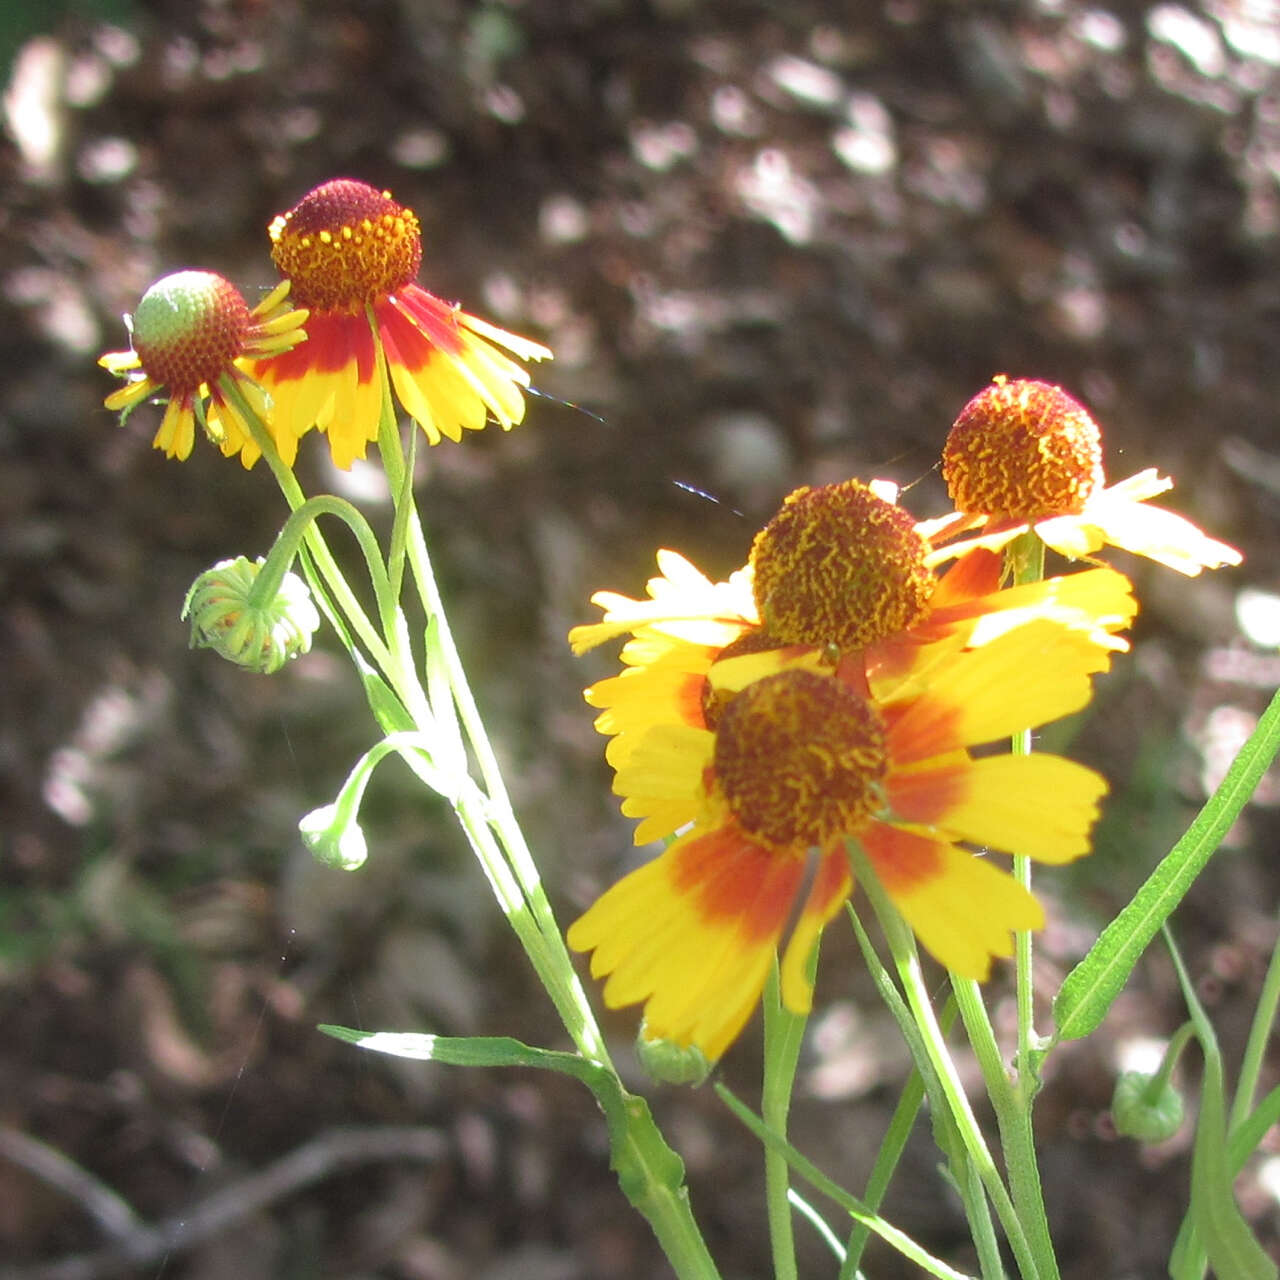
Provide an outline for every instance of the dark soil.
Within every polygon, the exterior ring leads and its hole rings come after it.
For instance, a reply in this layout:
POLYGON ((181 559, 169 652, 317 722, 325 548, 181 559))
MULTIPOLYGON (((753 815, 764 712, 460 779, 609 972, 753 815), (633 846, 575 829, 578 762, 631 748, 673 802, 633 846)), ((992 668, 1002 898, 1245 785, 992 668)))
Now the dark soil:
MULTIPOLYGON (((567 920, 622 871, 630 845, 580 692, 613 658, 571 659, 563 637, 599 586, 640 592, 658 546, 676 546, 717 575, 742 563, 752 533, 794 485, 858 476, 896 479, 921 517, 947 509, 935 464, 948 424, 997 371, 1063 383, 1103 422, 1112 479, 1155 465, 1179 481, 1169 503, 1246 552, 1245 569, 1188 580, 1125 558, 1144 602, 1134 644, 1073 730, 1072 752, 1105 770, 1114 790, 1093 858, 1041 880, 1053 921, 1039 950, 1046 996, 1184 826, 1279 678, 1275 658, 1242 636, 1233 607, 1245 586, 1276 592, 1280 505, 1280 38, 1271 5, 985 4, 571 0, 187 1, 73 9, 34 42, 13 5, 14 74, 0 200, 4 396, 0 402, 0 1026, 0 1274, 19 1280, 86 1277, 624 1280, 667 1274, 660 1252, 608 1173, 603 1123, 585 1092, 564 1080, 385 1061, 324 1038, 315 1024, 514 1036, 559 1048, 566 1041, 446 813, 393 764, 378 773, 364 812, 374 856, 357 876, 320 869, 298 844, 297 817, 328 799, 373 735, 356 680, 328 644, 269 680, 189 650, 177 612, 190 579, 219 558, 265 552, 283 516, 266 468, 247 473, 201 445, 185 465, 152 451, 153 409, 116 426, 96 355, 128 344, 120 318, 157 276, 188 266, 221 270, 255 297, 273 282, 264 227, 319 181, 345 175, 387 186, 422 217, 429 288, 557 349, 523 427, 430 451, 420 497, 461 641, 560 915, 567 920), (86 1169, 137 1215, 113 1228, 15 1159, 15 1131, 86 1169), (319 1176, 265 1189, 252 1178, 311 1141, 319 1176), (112 1241, 148 1239, 138 1224, 184 1223, 138 1263, 112 1241), (212 1197, 226 1192, 233 1210, 205 1232, 212 1197)), ((1185 1018, 1168 961, 1153 947, 1101 1034, 1055 1055, 1038 1114, 1048 1198, 1069 1280, 1160 1276, 1185 1203, 1191 1128, 1157 1149, 1114 1138, 1107 1107, 1123 1053, 1185 1018)), ((831 929, 793 1121, 796 1142, 836 1179, 861 1188, 906 1069, 851 940, 831 929)), ((1275 809, 1254 805, 1174 920, 1234 1069, 1272 944, 1279 877, 1275 809)), ((647 1088, 638 1082, 688 1164, 693 1204, 727 1278, 768 1274, 759 1153, 710 1092, 647 1088)), ((976 1266, 921 1122, 886 1214, 956 1266, 976 1266)), ((759 1027, 751 1027, 720 1072, 744 1098, 758 1097, 759 1027)), ((1252 1168, 1237 1189, 1269 1249, 1278 1250, 1275 1203, 1252 1168)), ((309 488, 357 492, 306 440, 299 468, 309 488)), ((800 1226, 802 1275, 835 1275, 828 1253, 800 1226)), ((916 1274, 883 1248, 868 1256, 873 1276, 916 1274)), ((607 1018, 625 1060, 636 1017, 607 1018)))

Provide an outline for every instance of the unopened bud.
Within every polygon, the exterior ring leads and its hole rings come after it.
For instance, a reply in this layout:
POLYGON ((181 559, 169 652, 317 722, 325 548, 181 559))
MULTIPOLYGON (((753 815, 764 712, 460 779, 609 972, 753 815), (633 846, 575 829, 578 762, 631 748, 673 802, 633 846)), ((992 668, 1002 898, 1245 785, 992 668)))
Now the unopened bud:
POLYGON ((261 606, 251 601, 251 591, 265 561, 240 557, 219 563, 198 577, 187 594, 181 617, 191 621, 191 646, 211 648, 241 667, 267 675, 278 670, 288 661, 308 651, 320 620, 306 584, 296 574, 285 572, 274 598, 261 606))
POLYGON ((1111 1109, 1117 1132, 1149 1144, 1169 1139, 1179 1130, 1184 1117, 1183 1097, 1167 1080, 1153 1090, 1154 1076, 1140 1071, 1128 1071, 1121 1074, 1117 1082, 1111 1109))
POLYGON ((636 1041, 636 1050, 641 1066, 649 1076, 658 1082, 696 1087, 705 1081, 713 1065, 697 1045, 681 1045, 669 1040, 648 1038, 646 1028, 642 1025, 636 1041))
POLYGON ((312 811, 299 820, 299 830, 304 843, 319 862, 336 869, 355 870, 364 864, 368 856, 368 846, 362 829, 354 816, 347 816, 339 804, 327 804, 312 811))

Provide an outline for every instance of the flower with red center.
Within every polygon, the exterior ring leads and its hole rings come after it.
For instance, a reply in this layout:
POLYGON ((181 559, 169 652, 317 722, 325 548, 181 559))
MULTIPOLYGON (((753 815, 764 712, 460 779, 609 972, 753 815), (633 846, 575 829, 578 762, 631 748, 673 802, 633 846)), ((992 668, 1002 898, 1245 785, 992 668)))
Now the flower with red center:
POLYGON ((1191 577, 1208 568, 1242 562, 1239 551, 1211 538, 1182 516, 1144 504, 1173 485, 1151 468, 1107 488, 1101 464, 1101 433, 1088 411, 1058 386, 1031 380, 1011 380, 1002 375, 968 402, 951 428, 943 453, 943 472, 956 512, 918 527, 938 547, 934 559, 950 558, 977 547, 1000 549, 1032 528, 1045 544, 1071 559, 1089 556, 1107 544, 1141 555, 1191 577), (980 534, 954 543, 950 540, 975 529, 980 534))
POLYGON ((983 846, 1060 864, 1085 854, 1106 782, 1089 769, 1051 754, 972 756, 970 749, 1076 711, 1087 702, 1099 652, 1088 632, 1043 617, 1003 631, 986 645, 965 648, 945 642, 924 648, 930 661, 906 673, 867 669, 855 658, 829 666, 818 651, 745 654, 717 664, 711 683, 728 694, 713 729, 679 722, 655 725, 634 745, 618 772, 617 787, 660 835, 686 828, 660 856, 615 883, 567 932, 571 947, 592 953, 591 974, 607 977, 603 997, 610 1008, 643 1002, 646 1039, 697 1048, 711 1062, 727 1049, 753 1011, 774 955, 793 919, 782 960, 782 998, 787 1008, 801 1014, 811 1007, 806 964, 817 936, 853 891, 846 840, 858 841, 888 896, 930 953, 949 969, 973 979, 986 978, 992 957, 1012 954, 1011 932, 1041 927, 1043 908, 1014 878, 965 846, 983 846))
POLYGON ((431 444, 483 428, 491 414, 506 431, 523 420, 525 405, 521 389, 529 385, 529 373, 499 347, 523 361, 550 358, 550 349, 496 327, 431 294, 416 283, 422 252, 418 218, 387 193, 359 181, 338 179, 320 185, 271 223, 272 258, 282 275, 292 282, 294 297, 312 311, 306 347, 260 362, 253 370, 273 398, 271 428, 282 457, 292 464, 299 438, 314 425, 327 433, 334 464, 347 470, 377 436, 387 378, 404 410, 422 427, 431 444))
POLYGON ((929 546, 895 502, 892 485, 849 482, 794 492, 754 542, 750 564, 723 583, 713 583, 672 550, 657 554, 662 576, 649 580, 649 600, 640 601, 612 592, 597 592, 591 600, 604 609, 604 621, 574 628, 568 638, 579 654, 617 635, 631 633, 622 651, 623 674, 599 681, 585 692, 588 703, 602 710, 595 727, 611 737, 607 759, 617 769, 636 742, 656 723, 679 723, 705 729, 719 699, 710 695, 707 674, 719 659, 750 649, 820 650, 860 659, 868 669, 907 671, 918 661, 921 647, 943 640, 974 645, 1039 616, 1084 629, 1094 640, 1101 670, 1110 652, 1128 647, 1115 633, 1130 624, 1137 607, 1126 578, 1112 569, 1096 569, 1001 591, 999 555, 981 550, 963 558, 938 580, 926 566, 929 546))
POLYGON ((260 386, 245 372, 246 358, 284 351, 303 341, 307 311, 292 308, 288 301, 289 285, 285 281, 251 311, 239 291, 220 275, 203 271, 183 271, 160 279, 143 296, 133 316, 125 319, 132 332, 132 350, 103 354, 98 363, 113 373, 127 375, 127 384, 106 398, 105 407, 122 412, 122 421, 143 401, 167 392, 168 405, 153 443, 170 457, 186 459, 192 450, 197 419, 227 457, 239 452, 247 468, 259 454, 240 415, 227 396, 233 387, 261 417, 267 412, 260 386))

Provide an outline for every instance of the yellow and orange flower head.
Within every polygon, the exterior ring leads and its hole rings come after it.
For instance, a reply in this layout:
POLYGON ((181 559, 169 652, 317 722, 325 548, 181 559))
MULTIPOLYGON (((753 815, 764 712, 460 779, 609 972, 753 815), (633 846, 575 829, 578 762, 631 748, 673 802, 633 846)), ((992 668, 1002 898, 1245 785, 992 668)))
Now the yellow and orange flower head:
POLYGON ((617 636, 630 635, 621 653, 624 672, 591 685, 584 697, 601 711, 595 727, 611 738, 607 759, 617 769, 649 728, 662 723, 708 728, 708 675, 714 663, 734 653, 772 649, 828 651, 851 661, 856 653, 868 668, 905 673, 927 661, 926 648, 939 641, 977 645, 1037 617, 1051 617, 1091 634, 1102 670, 1113 651, 1128 647, 1116 633, 1128 626, 1138 609, 1126 577, 1105 567, 1001 591, 1001 557, 992 551, 974 551, 937 578, 927 566, 930 548, 907 514, 895 504, 892 485, 849 482, 795 491, 754 542, 748 566, 716 584, 672 550, 658 552, 659 575, 648 582, 648 600, 635 600, 615 592, 597 592, 591 600, 605 611, 603 621, 573 628, 568 639, 579 654, 617 636))
POLYGON ((295 299, 312 310, 306 347, 259 363, 254 371, 273 398, 271 428, 282 457, 291 465, 299 438, 314 425, 327 434, 334 463, 347 470, 377 436, 387 377, 402 408, 422 427, 432 445, 484 427, 491 415, 506 431, 523 420, 529 373, 515 361, 551 358, 550 349, 496 327, 431 294, 415 282, 423 253, 416 214, 392 199, 390 193, 351 179, 336 179, 315 188, 269 226, 273 261, 292 286, 295 299))
POLYGON ((284 282, 251 311, 238 289, 217 273, 185 270, 162 278, 144 294, 133 316, 127 319, 132 335, 132 350, 103 354, 98 363, 114 373, 127 376, 128 383, 105 399, 106 408, 122 412, 122 420, 144 400, 167 393, 168 405, 153 444, 171 457, 186 459, 192 450, 197 419, 227 457, 239 453, 247 467, 259 456, 242 418, 227 396, 230 386, 244 396, 261 418, 267 410, 260 386, 244 371, 248 358, 288 350, 305 339, 306 312, 288 304, 288 282, 284 282))
POLYGON ((1151 468, 1107 488, 1102 466, 1100 430, 1085 408, 1059 387, 1035 380, 1011 380, 1002 375, 968 402, 952 427, 943 453, 943 472, 956 512, 919 527, 938 547, 934 560, 950 558, 977 547, 999 549, 1032 528, 1046 545, 1070 558, 1084 558, 1109 544, 1149 558, 1186 575, 1242 561, 1239 551, 1209 537, 1182 516, 1144 504, 1173 485, 1151 468), (949 541, 978 529, 977 536, 949 541))
POLYGON ((609 1007, 644 1003, 644 1036, 651 1041, 696 1048, 711 1062, 723 1053, 750 1017, 789 921, 794 921, 782 955, 782 997, 789 1010, 806 1012, 812 997, 805 966, 817 936, 853 891, 846 840, 859 842, 889 897, 925 946, 944 966, 967 977, 986 978, 992 957, 1012 954, 1011 932, 1041 927, 1044 913, 1035 898, 1008 874, 966 846, 1013 851, 1055 864, 1086 854, 1105 781, 1087 768, 1051 755, 973 757, 969 749, 1070 713, 1087 703, 1098 651, 1088 632, 1043 617, 1003 632, 982 646, 934 645, 927 674, 869 671, 858 660, 826 665, 817 651, 776 650, 727 658, 714 666, 709 679, 724 700, 713 727, 656 725, 635 745, 618 771, 617 787, 650 836, 682 831, 660 856, 621 879, 569 928, 569 944, 591 955, 609 1007))

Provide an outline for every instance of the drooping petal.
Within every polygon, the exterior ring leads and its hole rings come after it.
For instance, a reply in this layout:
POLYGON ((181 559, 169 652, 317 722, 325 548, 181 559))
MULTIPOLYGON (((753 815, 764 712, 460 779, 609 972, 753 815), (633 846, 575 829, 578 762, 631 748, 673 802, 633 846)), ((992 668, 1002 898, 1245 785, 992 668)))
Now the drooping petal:
POLYGON ((802 1014, 809 1012, 812 1001, 812 990, 806 971, 812 949, 819 935, 850 895, 853 885, 848 856, 841 841, 821 855, 813 882, 787 944, 780 970, 782 1003, 792 1012, 802 1014))
POLYGON ((190 455, 194 442, 194 413, 190 397, 175 396, 170 397, 160 425, 153 440, 153 446, 165 452, 168 457, 184 460, 190 455))
POLYGON ((1043 928, 1044 911, 1032 894, 990 862, 950 843, 875 822, 857 836, 888 896, 930 954, 945 967, 962 976, 981 981, 988 977, 992 957, 1008 957, 1013 951, 1011 932, 1043 928))
POLYGON ((610 975, 604 987, 605 1002, 612 1008, 645 1001, 646 1035, 680 1044, 695 1044, 714 1062, 738 1033, 757 1002, 781 932, 791 912, 804 872, 803 860, 777 855, 744 837, 734 826, 724 826, 688 835, 608 890, 568 931, 568 943, 576 950, 592 950, 592 976, 610 975))

